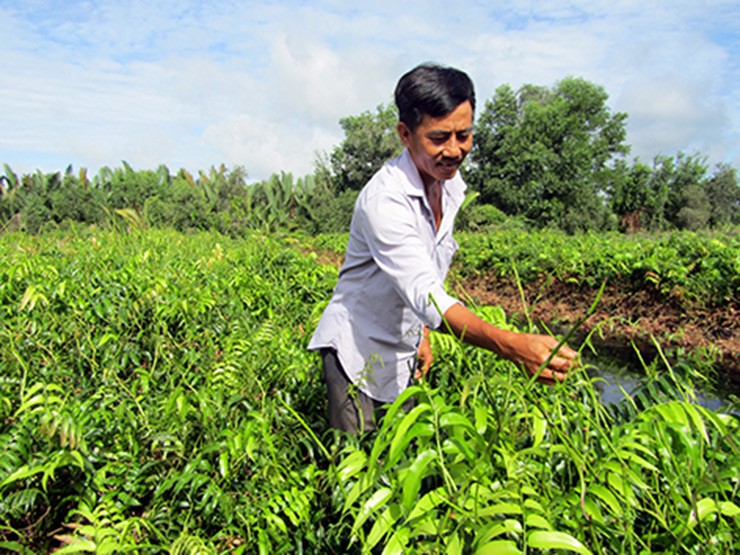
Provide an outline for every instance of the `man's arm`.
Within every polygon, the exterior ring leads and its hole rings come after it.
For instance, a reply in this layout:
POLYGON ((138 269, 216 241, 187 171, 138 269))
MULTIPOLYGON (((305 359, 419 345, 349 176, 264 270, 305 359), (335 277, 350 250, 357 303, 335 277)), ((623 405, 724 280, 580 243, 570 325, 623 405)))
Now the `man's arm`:
MULTIPOLYGON (((542 335, 518 333, 501 329, 481 319, 460 303, 451 306, 444 314, 443 328, 447 325, 454 334, 466 343, 489 350, 524 367, 530 376, 535 374, 557 346, 559 342, 554 338, 542 335)), ((578 364, 578 353, 564 344, 539 375, 539 380, 546 383, 552 383, 556 380, 563 381, 571 368, 578 364)))

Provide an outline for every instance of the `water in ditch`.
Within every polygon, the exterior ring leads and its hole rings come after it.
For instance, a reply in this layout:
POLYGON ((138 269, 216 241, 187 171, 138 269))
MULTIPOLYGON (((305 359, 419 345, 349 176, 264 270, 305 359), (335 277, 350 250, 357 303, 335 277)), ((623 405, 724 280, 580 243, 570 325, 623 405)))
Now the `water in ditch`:
MULTIPOLYGON (((635 395, 647 381, 645 373, 642 369, 644 364, 650 365, 658 355, 657 351, 638 354, 632 346, 627 346, 603 343, 593 345, 593 350, 583 349, 582 356, 591 376, 601 378, 594 382, 604 404, 615 404, 623 401, 626 395, 635 395)), ((740 376, 729 375, 726 369, 719 367, 708 367, 698 371, 709 378, 705 383, 699 383, 694 379, 688 378, 694 384, 697 403, 716 412, 725 412, 740 414, 740 376)), ((669 361, 675 375, 683 375, 686 364, 675 360, 669 361)), ((668 367, 661 358, 656 364, 657 372, 669 372, 668 367)))

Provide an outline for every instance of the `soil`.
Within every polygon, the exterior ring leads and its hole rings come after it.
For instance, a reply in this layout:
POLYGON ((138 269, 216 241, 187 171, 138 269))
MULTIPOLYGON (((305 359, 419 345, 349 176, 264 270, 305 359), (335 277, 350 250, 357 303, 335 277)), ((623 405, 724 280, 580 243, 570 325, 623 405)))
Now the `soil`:
MULTIPOLYGON (((690 304, 680 299, 668 299, 649 291, 625 291, 616 284, 608 283, 593 312, 580 327, 576 338, 581 338, 598 327, 597 341, 612 348, 634 351, 631 346, 633 342, 641 352, 655 352, 653 336, 665 354, 678 351, 697 353, 708 359, 714 359, 716 367, 731 381, 740 383, 740 314, 737 300, 713 309, 690 304)), ((462 299, 468 296, 477 304, 500 305, 512 321, 526 321, 526 315, 535 323, 545 323, 552 328, 567 330, 584 317, 598 295, 598 291, 582 291, 577 286, 555 281, 522 286, 526 310, 517 284, 503 282, 490 276, 454 281, 452 287, 462 299)))

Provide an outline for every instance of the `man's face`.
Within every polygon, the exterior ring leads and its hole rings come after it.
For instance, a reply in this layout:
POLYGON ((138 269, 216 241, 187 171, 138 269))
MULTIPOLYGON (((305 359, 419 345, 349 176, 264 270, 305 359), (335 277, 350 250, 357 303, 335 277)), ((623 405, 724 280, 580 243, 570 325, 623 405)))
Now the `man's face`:
POLYGON ((396 128, 403 143, 407 148, 426 186, 438 180, 447 180, 453 178, 472 146, 473 134, 473 110, 469 101, 465 101, 448 114, 438 118, 425 115, 415 130, 411 131, 405 123, 399 122, 396 128))

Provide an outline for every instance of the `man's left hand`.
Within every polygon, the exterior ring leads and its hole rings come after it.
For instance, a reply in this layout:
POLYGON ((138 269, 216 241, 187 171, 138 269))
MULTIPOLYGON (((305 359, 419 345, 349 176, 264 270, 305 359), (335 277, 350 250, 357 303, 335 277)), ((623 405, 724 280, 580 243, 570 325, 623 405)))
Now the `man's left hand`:
POLYGON ((426 376, 433 362, 433 356, 431 346, 428 335, 429 335, 429 330, 425 328, 422 340, 419 345, 417 352, 418 357, 416 370, 413 379, 418 380, 426 376))

